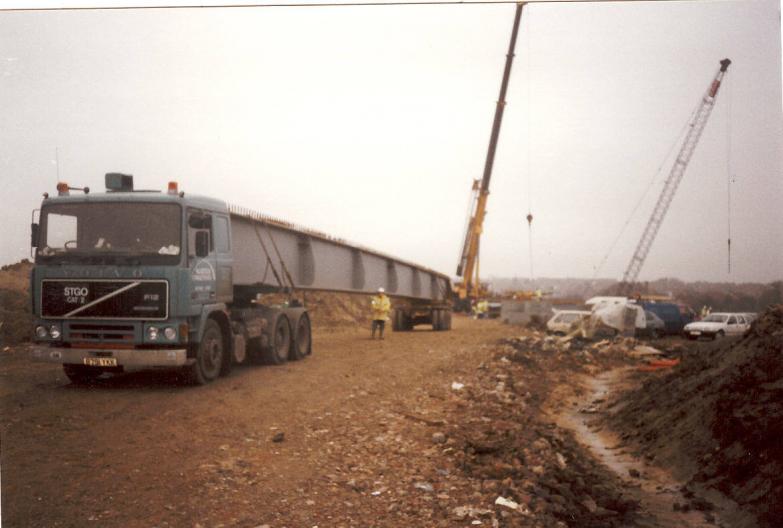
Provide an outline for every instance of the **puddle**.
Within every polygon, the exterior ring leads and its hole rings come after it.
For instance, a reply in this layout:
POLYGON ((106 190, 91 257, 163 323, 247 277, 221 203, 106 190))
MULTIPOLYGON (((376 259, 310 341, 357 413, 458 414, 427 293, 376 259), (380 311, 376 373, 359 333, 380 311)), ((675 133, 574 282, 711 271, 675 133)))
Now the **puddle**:
POLYGON ((692 503, 679 491, 683 483, 679 482, 668 472, 632 455, 623 444, 620 437, 597 423, 599 415, 612 393, 621 390, 627 369, 616 369, 585 380, 586 394, 579 399, 579 405, 566 407, 558 414, 558 425, 572 431, 578 441, 590 451, 594 457, 615 473, 628 487, 628 493, 641 503, 642 511, 638 526, 651 528, 688 527, 696 528, 722 526, 719 519, 721 512, 681 511, 675 511, 675 504, 684 505, 692 503))

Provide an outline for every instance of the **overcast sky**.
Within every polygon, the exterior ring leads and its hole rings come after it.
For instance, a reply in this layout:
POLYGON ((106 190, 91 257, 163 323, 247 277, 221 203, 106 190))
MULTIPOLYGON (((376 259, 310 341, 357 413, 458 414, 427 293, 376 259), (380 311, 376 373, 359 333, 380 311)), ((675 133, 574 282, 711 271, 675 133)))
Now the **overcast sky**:
MULTIPOLYGON (((44 191, 55 191, 58 150, 60 180, 100 191, 106 171, 134 173, 137 188, 164 188, 172 178, 188 193, 205 194, 312 227, 453 275, 462 242, 472 179, 481 177, 514 11, 514 5, 457 6, 193 9, 98 11, 0 12, 0 176, 6 203, 0 213, 4 229, 0 263, 10 263, 29 255, 29 221, 44 191)), ((484 275, 528 277, 530 270, 527 212, 532 211, 533 272, 537 276, 621 278, 673 162, 684 126, 725 56, 733 60, 710 120, 639 278, 677 277, 687 280, 769 281, 783 278, 783 211, 780 1, 529 4, 524 9, 482 239, 481 271, 484 275), (611 253, 607 253, 642 196, 643 200, 611 253), (732 238, 731 274, 726 273, 729 218, 732 238)))

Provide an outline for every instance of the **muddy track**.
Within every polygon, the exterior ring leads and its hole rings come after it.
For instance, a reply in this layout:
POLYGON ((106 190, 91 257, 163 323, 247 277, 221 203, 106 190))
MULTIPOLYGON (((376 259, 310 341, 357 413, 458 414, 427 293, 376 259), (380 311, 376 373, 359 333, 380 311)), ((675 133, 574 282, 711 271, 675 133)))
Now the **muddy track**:
MULTIPOLYGON (((617 409, 622 400, 619 396, 631 386, 630 376, 634 369, 630 367, 623 367, 580 379, 580 384, 584 392, 577 398, 572 398, 569 405, 561 406, 557 413, 558 424, 572 431, 576 438, 599 461, 627 483, 629 491, 641 504, 640 526, 653 528, 686 527, 703 528, 714 526, 731 526, 740 514, 737 505, 716 492, 703 490, 697 495, 686 489, 684 482, 678 480, 671 471, 656 465, 633 454, 631 447, 625 444, 620 434, 605 426, 603 418, 606 413, 617 409)), ((560 392, 567 392, 572 389, 564 387, 560 392)))

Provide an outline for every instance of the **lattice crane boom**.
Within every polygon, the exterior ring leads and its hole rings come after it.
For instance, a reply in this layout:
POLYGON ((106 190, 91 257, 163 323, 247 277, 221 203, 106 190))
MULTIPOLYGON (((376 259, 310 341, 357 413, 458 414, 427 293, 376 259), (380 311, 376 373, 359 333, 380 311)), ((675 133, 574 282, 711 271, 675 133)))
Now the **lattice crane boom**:
POLYGON ((727 58, 720 61, 720 68, 702 99, 699 107, 690 123, 688 132, 670 172, 657 202, 629 264, 623 276, 622 283, 628 293, 636 281, 679 185, 713 108, 723 78, 731 61, 727 58))

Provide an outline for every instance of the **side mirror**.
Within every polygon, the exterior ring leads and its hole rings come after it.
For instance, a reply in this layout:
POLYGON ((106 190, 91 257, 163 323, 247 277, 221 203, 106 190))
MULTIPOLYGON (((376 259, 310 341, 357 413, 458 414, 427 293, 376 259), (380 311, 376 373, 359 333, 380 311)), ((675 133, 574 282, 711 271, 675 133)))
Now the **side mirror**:
POLYGON ((206 257, 209 253, 209 231, 198 231, 195 235, 195 252, 197 257, 206 257))
POLYGON ((39 245, 39 236, 40 232, 38 223, 31 223, 31 247, 36 249, 39 245))

